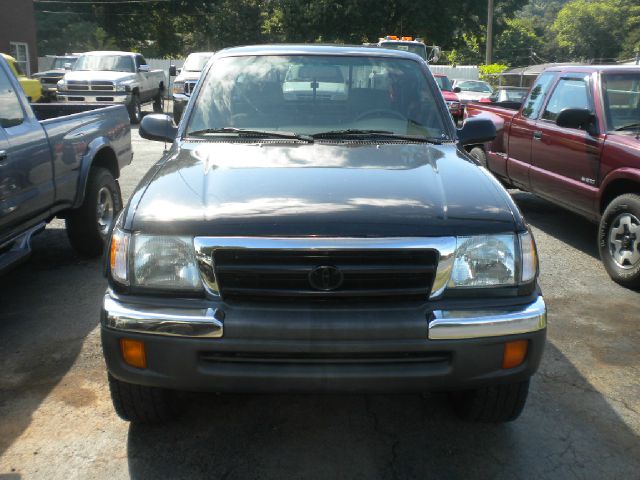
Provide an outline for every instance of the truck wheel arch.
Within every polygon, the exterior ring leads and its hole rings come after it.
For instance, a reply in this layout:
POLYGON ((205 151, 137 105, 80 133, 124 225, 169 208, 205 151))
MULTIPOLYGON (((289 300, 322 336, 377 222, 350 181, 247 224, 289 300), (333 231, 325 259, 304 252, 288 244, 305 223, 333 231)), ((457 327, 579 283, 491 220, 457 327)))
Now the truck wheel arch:
POLYGON ((640 193, 640 171, 633 169, 622 169, 625 171, 617 171, 613 172, 606 177, 602 183, 600 191, 599 206, 599 214, 602 214, 610 202, 617 197, 624 194, 635 193, 640 193))
POLYGON ((80 169, 80 174, 78 182, 78 189, 76 199, 72 208, 78 208, 83 202, 86 190, 89 172, 92 167, 101 167, 106 169, 112 174, 115 179, 119 179, 120 171, 116 153, 104 138, 98 138, 91 143, 88 151, 83 158, 80 169))

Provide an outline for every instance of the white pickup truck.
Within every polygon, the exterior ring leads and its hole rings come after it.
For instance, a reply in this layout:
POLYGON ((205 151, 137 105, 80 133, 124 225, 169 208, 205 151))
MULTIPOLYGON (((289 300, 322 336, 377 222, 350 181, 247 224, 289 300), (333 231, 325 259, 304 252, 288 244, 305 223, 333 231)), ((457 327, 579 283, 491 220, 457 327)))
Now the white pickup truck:
POLYGON ((150 70, 149 66, 142 55, 130 52, 108 51, 96 51, 85 53, 79 57, 72 70, 67 72, 58 83, 58 90, 57 99, 61 102, 104 102, 126 104, 132 124, 139 123, 141 119, 141 105, 153 102, 154 112, 163 112, 163 93, 167 83, 165 73, 161 70, 150 70))

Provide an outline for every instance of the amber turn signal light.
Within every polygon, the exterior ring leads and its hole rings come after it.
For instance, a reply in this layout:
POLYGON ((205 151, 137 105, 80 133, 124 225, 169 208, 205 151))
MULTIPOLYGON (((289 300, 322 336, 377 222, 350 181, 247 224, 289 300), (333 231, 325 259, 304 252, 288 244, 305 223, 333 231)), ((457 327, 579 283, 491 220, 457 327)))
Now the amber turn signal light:
POLYGON ((143 369, 147 367, 146 354, 144 344, 143 342, 137 340, 122 338, 124 339, 120 339, 120 346, 123 359, 129 365, 134 367, 143 369))
POLYGON ((502 367, 504 369, 508 369, 516 367, 522 364, 526 358, 528 347, 528 340, 517 340, 505 343, 504 348, 502 367))

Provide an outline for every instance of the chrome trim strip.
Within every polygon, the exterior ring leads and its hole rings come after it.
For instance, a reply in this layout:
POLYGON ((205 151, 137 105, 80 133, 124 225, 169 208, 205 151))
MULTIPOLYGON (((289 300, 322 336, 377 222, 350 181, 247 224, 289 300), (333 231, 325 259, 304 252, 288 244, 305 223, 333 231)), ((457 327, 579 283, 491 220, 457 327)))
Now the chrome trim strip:
POLYGON ((433 340, 441 340, 464 339, 510 335, 534 332, 546 328, 546 305, 541 295, 536 301, 524 307, 491 311, 466 310, 454 310, 448 311, 438 310, 433 312, 432 320, 428 327, 428 339, 433 340))
POLYGON ((219 338, 223 336, 223 322, 215 318, 216 311, 212 308, 202 309, 157 309, 126 305, 114 299, 108 293, 104 296, 103 307, 105 314, 102 321, 104 327, 125 332, 131 332, 158 335, 197 338, 219 338))
POLYGON ((439 251, 439 261, 430 296, 431 300, 437 298, 445 291, 453 266, 457 242, 456 237, 450 237, 383 237, 379 238, 329 237, 308 237, 304 238, 290 237, 194 237, 194 246, 202 280, 208 293, 214 296, 219 296, 219 287, 215 277, 212 252, 217 249, 231 248, 301 250, 346 250, 385 249, 433 249, 439 251))

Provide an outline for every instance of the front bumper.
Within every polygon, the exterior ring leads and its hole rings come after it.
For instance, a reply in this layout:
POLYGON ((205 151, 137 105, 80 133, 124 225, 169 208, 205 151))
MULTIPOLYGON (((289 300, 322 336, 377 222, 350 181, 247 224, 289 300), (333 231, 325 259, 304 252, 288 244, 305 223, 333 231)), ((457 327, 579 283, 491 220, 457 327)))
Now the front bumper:
POLYGON ((98 103, 106 102, 111 103, 126 104, 130 103, 131 97, 131 93, 125 92, 103 91, 105 92, 85 91, 66 91, 66 92, 57 92, 57 102, 75 102, 98 103))
POLYGON ((103 348, 109 372, 120 380, 136 384, 191 391, 254 392, 294 392, 317 391, 366 392, 390 391, 395 392, 466 389, 494 383, 525 380, 536 371, 542 355, 546 334, 546 307, 541 296, 532 297, 527 304, 505 307, 441 308, 433 311, 426 307, 362 307, 351 309, 343 307, 301 307, 276 305, 238 306, 195 300, 177 309, 175 302, 164 300, 152 309, 148 304, 126 303, 109 292, 105 297, 101 319, 103 348), (138 369, 125 364, 120 353, 121 338, 144 341, 147 358, 147 369, 138 369), (526 360, 516 368, 502 369, 504 342, 521 339, 529 341, 526 360))

